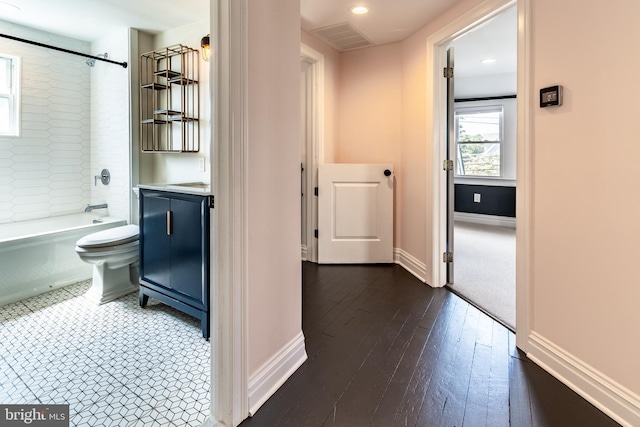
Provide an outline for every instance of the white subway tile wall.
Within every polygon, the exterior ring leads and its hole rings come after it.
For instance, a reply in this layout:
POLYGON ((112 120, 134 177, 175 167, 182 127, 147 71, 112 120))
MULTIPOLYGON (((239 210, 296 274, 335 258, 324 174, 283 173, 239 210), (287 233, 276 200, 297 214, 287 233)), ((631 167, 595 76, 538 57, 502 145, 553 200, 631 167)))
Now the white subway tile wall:
MULTIPOLYGON (((16 137, 0 137, 0 223, 13 222, 81 212, 87 204, 109 203, 108 215, 129 219, 129 128, 128 75, 125 69, 117 65, 101 64, 107 66, 90 68, 83 57, 11 40, 0 38, 0 52, 21 57, 21 112, 20 135, 16 137), (112 168, 112 184, 103 188, 94 187, 93 175, 99 175, 101 168, 112 168)), ((3 33, 71 50, 92 54, 92 45, 88 42, 69 38, 10 23, 0 20, 0 29, 3 33)), ((110 50, 123 61, 127 60, 128 42, 126 28, 121 34, 94 42, 95 48, 110 50), (104 41, 108 47, 99 46, 104 41)))
MULTIPOLYGON (((110 216, 129 220, 131 188, 130 177, 130 154, 129 131, 130 126, 129 77, 129 68, 124 68, 118 65, 97 61, 91 72, 91 143, 90 147, 91 181, 91 203, 108 203, 108 211, 110 216), (93 176, 98 175, 105 168, 110 171, 111 181, 107 187, 99 182, 95 186, 93 176)), ((108 53, 108 59, 120 62, 128 61, 128 28, 123 28, 116 33, 106 36, 92 43, 91 49, 93 55, 108 53)))

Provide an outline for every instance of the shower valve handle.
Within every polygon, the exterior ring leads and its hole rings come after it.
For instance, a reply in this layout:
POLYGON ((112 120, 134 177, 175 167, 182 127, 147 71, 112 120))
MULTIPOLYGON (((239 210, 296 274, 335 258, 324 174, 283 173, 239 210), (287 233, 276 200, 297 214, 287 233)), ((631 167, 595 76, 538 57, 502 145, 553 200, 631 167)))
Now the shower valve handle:
POLYGON ((101 181, 103 185, 108 185, 110 182, 110 173, 108 169, 103 169, 100 175, 95 175, 94 178, 94 186, 97 186, 98 179, 99 180, 101 181))

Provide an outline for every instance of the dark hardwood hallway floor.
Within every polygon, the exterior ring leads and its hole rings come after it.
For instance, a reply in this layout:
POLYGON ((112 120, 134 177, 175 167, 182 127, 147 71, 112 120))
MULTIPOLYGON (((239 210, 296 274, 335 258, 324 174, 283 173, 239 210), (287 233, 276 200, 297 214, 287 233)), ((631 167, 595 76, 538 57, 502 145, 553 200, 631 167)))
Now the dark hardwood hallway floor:
POLYGON ((303 262, 303 327, 309 359, 259 410, 255 416, 242 422, 241 427, 268 426, 428 426, 487 426, 604 427, 619 425, 530 361, 516 349, 513 333, 446 289, 433 289, 417 280, 402 268, 394 265, 352 266, 321 266, 303 262))

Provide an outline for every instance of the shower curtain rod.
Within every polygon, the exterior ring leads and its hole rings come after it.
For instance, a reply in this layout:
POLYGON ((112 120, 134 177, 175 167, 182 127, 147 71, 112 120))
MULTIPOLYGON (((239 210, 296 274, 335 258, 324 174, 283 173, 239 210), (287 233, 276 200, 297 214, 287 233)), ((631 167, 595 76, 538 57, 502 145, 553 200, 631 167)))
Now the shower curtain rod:
POLYGON ((0 37, 1 37, 21 42, 30 44, 55 50, 80 56, 118 65, 122 66, 123 68, 127 68, 127 62, 119 62, 107 59, 100 57, 82 53, 58 47, 37 42, 3 34, 0 33, 0 37))

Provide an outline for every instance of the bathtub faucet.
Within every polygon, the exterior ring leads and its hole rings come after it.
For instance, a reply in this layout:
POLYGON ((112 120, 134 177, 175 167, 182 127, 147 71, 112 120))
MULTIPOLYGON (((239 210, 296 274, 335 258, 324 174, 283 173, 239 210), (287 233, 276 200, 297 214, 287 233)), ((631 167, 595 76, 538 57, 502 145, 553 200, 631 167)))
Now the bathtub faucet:
POLYGON ((96 209, 100 209, 107 208, 108 206, 105 202, 104 204, 92 205, 87 205, 85 209, 84 208, 84 212, 90 212, 96 209))

